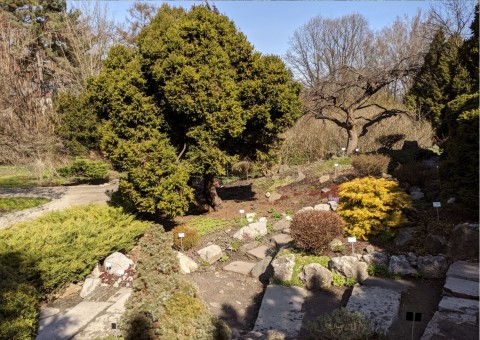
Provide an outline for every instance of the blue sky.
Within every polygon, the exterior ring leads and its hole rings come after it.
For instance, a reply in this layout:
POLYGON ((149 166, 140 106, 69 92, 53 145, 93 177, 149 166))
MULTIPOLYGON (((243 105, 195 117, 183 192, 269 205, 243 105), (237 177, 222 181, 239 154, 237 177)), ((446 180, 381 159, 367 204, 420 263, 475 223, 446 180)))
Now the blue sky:
MULTIPOLYGON (((405 15, 414 16, 420 8, 424 13, 428 10, 433 1, 215 1, 209 0, 209 4, 214 4, 222 14, 227 15, 246 36, 250 42, 254 45, 256 50, 266 54, 276 54, 283 57, 289 47, 288 43, 295 30, 307 22, 311 18, 318 15, 332 18, 353 13, 360 13, 366 17, 372 28, 379 29, 392 23, 397 16, 401 17, 405 15)), ((124 21, 127 10, 134 1, 100 1, 106 5, 112 18, 119 22, 124 21)), ((194 4, 205 3, 201 1, 167 1, 172 6, 181 6, 187 8, 194 4)), ((160 6, 164 1, 149 1, 160 6)), ((69 6, 76 1, 69 1, 69 6)))

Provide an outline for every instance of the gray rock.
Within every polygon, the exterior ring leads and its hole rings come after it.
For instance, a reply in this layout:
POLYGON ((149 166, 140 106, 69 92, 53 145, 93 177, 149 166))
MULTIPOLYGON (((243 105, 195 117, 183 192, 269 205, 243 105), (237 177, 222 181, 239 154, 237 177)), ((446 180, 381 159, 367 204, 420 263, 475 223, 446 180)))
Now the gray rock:
POLYGON ((91 273, 90 272, 90 277, 97 278, 99 278, 101 274, 100 267, 99 269, 99 264, 97 263, 95 267, 91 273))
POLYGON ((123 254, 119 252, 115 252, 108 256, 105 260, 103 265, 106 267, 106 263, 110 263, 111 264, 111 268, 109 272, 114 274, 118 276, 122 276, 124 274, 118 274, 122 271, 126 271, 130 266, 134 264, 132 260, 127 257, 123 254))
POLYGON ((314 206, 314 210, 321 211, 330 211, 331 209, 330 205, 328 204, 318 204, 314 206))
POLYGON ((333 239, 333 240, 329 242, 328 247, 331 251, 336 251, 343 246, 343 242, 340 240, 336 238, 333 239))
POLYGON ((462 261, 457 261, 450 266, 447 273, 447 276, 457 278, 479 282, 479 263, 474 263, 462 261))
POLYGON ((263 236, 267 234, 268 233, 267 228, 267 223, 262 221, 263 222, 257 222, 251 223, 247 226, 243 227, 232 236, 237 239, 242 240, 246 238, 254 239, 258 236, 263 236))
POLYGON ((389 258, 387 254, 381 253, 379 252, 375 252, 370 254, 366 254, 362 256, 363 261, 367 263, 369 265, 383 266, 387 267, 388 266, 389 258))
POLYGON ((268 256, 272 255, 273 251, 273 249, 269 247, 264 245, 261 245, 248 251, 247 254, 252 256, 257 259, 263 259, 268 256))
POLYGON ((87 298, 90 295, 101 285, 101 279, 99 278, 87 277, 82 287, 82 289, 80 293, 80 297, 83 299, 87 298))
POLYGON ((372 330, 379 331, 386 334, 397 317, 400 306, 401 293, 393 290, 378 287, 364 286, 356 284, 354 287, 350 298, 346 307, 350 312, 357 312, 361 314, 370 321, 372 330))
POLYGON ((454 297, 444 296, 440 302, 438 308, 440 312, 447 312, 460 313, 472 315, 477 316, 479 313, 479 305, 478 301, 474 300, 458 298, 454 297))
POLYGON ((455 203, 456 199, 455 197, 452 197, 447 200, 447 204, 451 204, 455 203))
POLYGON ((288 234, 284 233, 280 234, 279 234, 272 236, 272 239, 277 247, 281 247, 286 245, 293 241, 292 237, 288 234))
POLYGON ((275 258, 272 262, 274 273, 273 275, 275 279, 282 281, 289 281, 292 279, 294 263, 295 263, 295 256, 292 254, 287 254, 282 256, 275 258))
POLYGON ((57 315, 60 311, 60 309, 59 308, 45 307, 41 307, 40 310, 39 316, 39 320, 52 316, 57 315))
POLYGON ((321 184, 328 182, 330 180, 330 176, 328 175, 322 175, 321 177, 320 175, 319 182, 321 184))
POLYGON ((413 235, 416 230, 416 228, 410 227, 408 228, 401 228, 398 233, 395 239, 394 240, 394 244, 397 246, 403 246, 408 244, 411 242, 413 235))
POLYGON ((419 200, 424 198, 425 196, 425 194, 423 192, 419 191, 415 191, 410 193, 410 198, 413 200, 419 200))
POLYGON ((375 252, 375 248, 371 245, 370 244, 366 246, 364 250, 368 253, 366 254, 371 254, 375 252))
POLYGON ((344 183, 349 181, 348 177, 341 175, 339 176, 337 176, 334 180, 335 183, 344 183))
POLYGON ((344 256, 340 257, 335 257, 330 260, 328 265, 329 269, 349 278, 354 278, 360 283, 364 281, 368 276, 368 270, 367 272, 368 265, 364 262, 360 262, 356 256, 344 256))
POLYGON ((259 246, 260 244, 260 242, 258 241, 254 241, 243 245, 239 248, 239 252, 242 253, 244 253, 259 246))
POLYGON ((329 204, 332 211, 336 211, 338 208, 338 204, 339 206, 338 202, 334 201, 328 201, 328 205, 329 204))
POLYGON ((330 286, 333 279, 333 274, 327 269, 321 265, 317 263, 312 263, 305 266, 302 272, 298 275, 300 280, 305 283, 305 287, 310 290, 324 288, 330 286))
POLYGON ((270 264, 272 260, 272 256, 267 256, 262 260, 256 263, 254 267, 252 269, 250 273, 251 276, 255 278, 260 279, 262 275, 264 275, 267 271, 270 264))
POLYGON ((272 229, 275 231, 281 231, 287 228, 290 228, 291 222, 292 221, 283 220, 279 220, 273 224, 272 229))
POLYGON ((447 240, 444 236, 440 235, 432 234, 428 234, 426 238, 426 240, 425 244, 427 252, 431 254, 435 254, 446 253, 447 241, 447 240))
POLYGON ((446 282, 444 286, 444 291, 456 297, 470 299, 474 299, 479 300, 479 286, 477 282, 450 277, 447 277, 446 282))
POLYGON ((197 253, 201 258, 203 260, 209 263, 210 264, 212 264, 219 260, 223 255, 222 250, 219 245, 211 245, 197 251, 197 253))
POLYGON ((466 224, 461 224, 454 227, 451 232, 450 235, 448 255, 455 260, 466 260, 479 257, 479 224, 472 224, 464 223, 466 224))
POLYGON ((448 313, 437 311, 429 323, 421 339, 422 340, 451 339, 478 339, 478 333, 477 318, 474 316, 466 314, 454 313, 448 313))
POLYGON ((389 264, 388 269, 389 272, 395 275, 416 275, 418 271, 414 269, 410 264, 404 255, 399 255, 401 256, 391 256, 389 264))
POLYGON ((244 275, 246 275, 250 273, 253 267, 254 268, 255 267, 255 263, 240 261, 234 261, 230 263, 223 267, 223 270, 238 273, 244 275))
POLYGON ((327 187, 321 189, 321 193, 327 193, 331 191, 331 189, 327 187))
POLYGON ((305 212, 304 211, 314 210, 314 208, 310 206, 305 207, 301 208, 298 212, 297 210, 297 213, 305 212))
POLYGON ((421 189, 419 187, 415 186, 411 186, 410 188, 409 186, 409 191, 410 193, 417 192, 421 192, 421 189))
POLYGON ((408 252, 406 257, 408 261, 412 264, 412 263, 416 263, 417 261, 417 256, 412 252, 408 252))
POLYGON ((297 177, 295 179, 296 182, 299 182, 305 179, 306 177, 304 173, 299 169, 297 171, 297 177))
POLYGON ((175 252, 177 253, 177 257, 179 261, 180 267, 180 272, 184 274, 189 274, 197 270, 198 268, 198 264, 193 260, 184 254, 179 252, 175 252))
POLYGON ((430 278, 444 278, 448 268, 447 259, 443 256, 434 256, 428 255, 426 256, 419 256, 417 260, 418 271, 425 277, 430 278))

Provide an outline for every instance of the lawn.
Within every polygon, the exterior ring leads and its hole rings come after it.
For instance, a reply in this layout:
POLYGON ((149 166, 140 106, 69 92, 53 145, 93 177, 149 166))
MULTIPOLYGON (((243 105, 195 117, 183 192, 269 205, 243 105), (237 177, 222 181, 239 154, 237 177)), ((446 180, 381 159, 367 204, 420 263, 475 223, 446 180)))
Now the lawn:
POLYGON ((0 216, 5 214, 14 212, 35 207, 49 202, 50 200, 46 198, 36 197, 0 197, 0 216))

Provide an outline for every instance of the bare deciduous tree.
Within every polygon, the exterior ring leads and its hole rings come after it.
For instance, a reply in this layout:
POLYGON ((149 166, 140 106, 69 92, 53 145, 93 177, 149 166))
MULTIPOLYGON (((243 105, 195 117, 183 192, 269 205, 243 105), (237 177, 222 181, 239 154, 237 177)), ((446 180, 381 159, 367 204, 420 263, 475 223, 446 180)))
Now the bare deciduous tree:
POLYGON ((431 30, 436 31, 441 28, 446 34, 448 36, 457 34, 463 36, 468 36, 470 33, 469 26, 473 19, 475 14, 475 3, 478 1, 460 0, 444 0, 442 1, 437 1, 431 5, 429 13, 431 30))
POLYGON ((305 113, 313 114, 316 118, 331 121, 347 132, 348 138, 346 145, 348 155, 357 148, 359 138, 365 135, 371 127, 388 118, 405 112, 399 109, 388 109, 375 100, 376 96, 390 86, 397 93, 407 85, 406 80, 420 68, 424 54, 428 45, 421 34, 422 25, 419 14, 411 20, 397 19, 393 25, 377 33, 371 30, 365 18, 357 13, 336 19, 316 17, 295 32, 291 40, 289 50, 286 57, 295 74, 303 84, 304 88, 303 92, 305 113), (380 110, 376 117, 365 117, 357 115, 359 111, 372 106, 380 110))
POLYGON ((150 23, 153 18, 158 11, 158 7, 153 4, 145 2, 136 1, 128 10, 129 15, 126 19, 126 23, 123 27, 119 27, 117 31, 121 38, 124 43, 129 46, 134 46, 137 37, 141 30, 150 23))

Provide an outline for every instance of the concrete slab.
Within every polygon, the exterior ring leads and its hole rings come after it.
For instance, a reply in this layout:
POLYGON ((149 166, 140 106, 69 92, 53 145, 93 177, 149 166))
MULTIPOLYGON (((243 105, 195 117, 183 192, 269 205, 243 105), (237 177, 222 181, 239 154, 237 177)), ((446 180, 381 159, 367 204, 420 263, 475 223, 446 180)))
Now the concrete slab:
POLYGON ((386 333, 394 321, 396 320, 400 306, 401 293, 393 290, 376 287, 362 286, 357 284, 354 287, 350 298, 346 307, 349 311, 358 312, 367 318, 371 323, 372 330, 379 330, 386 333))
POLYGON ((414 287, 414 284, 412 282, 405 280, 395 280, 387 278, 375 277, 371 276, 362 282, 362 286, 377 287, 383 288, 385 289, 389 289, 400 293, 405 292, 410 288, 414 287))
POLYGON ((41 307, 40 309, 39 320, 58 314, 60 311, 61 310, 57 308, 47 307, 41 307))
POLYGON ((470 299, 474 299, 479 300, 479 286, 478 282, 470 281, 452 277, 447 277, 446 282, 444 286, 444 291, 456 297, 470 299))
POLYGON ((247 254, 252 255, 256 258, 260 260, 266 258, 264 257, 271 256, 273 252, 273 251, 270 247, 263 245, 257 247, 247 251, 247 254))
POLYGON ((440 312, 448 312, 463 313, 471 315, 478 315, 479 311, 479 301, 445 296, 440 302, 438 308, 440 312))
POLYGON ((100 316, 87 325, 87 327, 73 337, 72 340, 84 340, 101 339, 110 336, 118 337, 121 333, 119 329, 118 330, 118 325, 121 320, 122 315, 121 313, 113 314, 108 313, 100 316), (112 329, 112 323, 117 324, 117 329, 115 330, 112 329))
POLYGON ((479 338, 478 331, 478 327, 476 324, 476 317, 468 314, 452 313, 447 313, 436 311, 429 323, 421 339, 422 340, 447 339, 465 339, 474 340, 479 338))
POLYGON ((462 261, 457 261, 450 266, 447 272, 447 277, 450 277, 479 282, 479 263, 474 263, 462 261))
POLYGON ((132 288, 122 287, 118 292, 108 299, 109 302, 113 302, 113 304, 107 309, 107 313, 117 313, 122 314, 125 310, 125 304, 128 299, 132 293, 132 288))
POLYGON ((39 324, 37 340, 69 340, 99 314, 113 304, 109 302, 95 302, 85 301, 80 303, 65 314, 57 314, 57 315, 45 318, 39 321, 39 324))
POLYGON ((254 328, 255 332, 266 332, 269 330, 274 330, 281 333, 286 337, 295 339, 297 338, 301 327, 304 314, 302 311, 302 306, 306 298, 309 294, 307 290, 297 287, 288 287, 277 285, 269 285, 266 289, 254 328))
POLYGON ((234 261, 223 267, 223 270, 228 271, 229 271, 245 275, 248 275, 256 264, 255 263, 240 261, 234 261))
POLYGON ((291 236, 289 234, 283 233, 281 234, 277 234, 273 236, 272 237, 277 247, 280 247, 285 245, 289 243, 293 240, 291 236))

